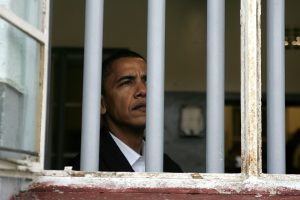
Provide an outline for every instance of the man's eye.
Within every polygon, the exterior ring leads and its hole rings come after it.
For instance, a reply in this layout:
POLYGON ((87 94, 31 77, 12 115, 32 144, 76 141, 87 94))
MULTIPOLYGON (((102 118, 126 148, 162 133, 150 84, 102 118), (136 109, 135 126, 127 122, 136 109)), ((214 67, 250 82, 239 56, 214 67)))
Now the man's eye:
POLYGON ((132 81, 131 80, 128 80, 124 81, 120 84, 123 85, 127 85, 132 83, 132 81))

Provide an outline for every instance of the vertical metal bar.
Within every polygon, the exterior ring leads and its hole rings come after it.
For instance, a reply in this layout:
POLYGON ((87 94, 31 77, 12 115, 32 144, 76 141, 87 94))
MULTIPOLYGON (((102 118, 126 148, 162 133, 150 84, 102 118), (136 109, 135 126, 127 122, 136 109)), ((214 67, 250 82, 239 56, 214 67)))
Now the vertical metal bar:
POLYGON ((146 134, 147 139, 146 150, 146 171, 151 172, 163 172, 163 146, 164 138, 163 134, 164 128, 164 74, 165 36, 165 0, 148 0, 148 26, 147 51, 148 53, 147 58, 148 62, 147 75, 147 111, 146 134))
POLYGON ((100 130, 100 107, 101 85, 101 63, 102 59, 103 17, 103 8, 104 4, 103 0, 86 0, 85 21, 85 40, 84 63, 83 99, 82 126, 81 151, 80 169, 86 171, 97 171, 99 167, 99 156, 100 136, 99 138, 100 130))
POLYGON ((261 0, 242 0, 241 3, 241 141, 242 153, 241 151, 242 161, 242 173, 248 176, 258 176, 261 172, 261 29, 260 25, 261 5, 261 0))
POLYGON ((268 0, 267 3, 267 143, 267 167, 268 173, 285 173, 285 68, 285 47, 284 43, 285 37, 285 15, 284 11, 285 9, 284 0, 268 0))
POLYGON ((225 4, 224 0, 209 0, 207 3, 207 134, 206 167, 206 172, 211 173, 220 173, 224 172, 224 38, 225 32, 224 28, 225 20, 225 4))

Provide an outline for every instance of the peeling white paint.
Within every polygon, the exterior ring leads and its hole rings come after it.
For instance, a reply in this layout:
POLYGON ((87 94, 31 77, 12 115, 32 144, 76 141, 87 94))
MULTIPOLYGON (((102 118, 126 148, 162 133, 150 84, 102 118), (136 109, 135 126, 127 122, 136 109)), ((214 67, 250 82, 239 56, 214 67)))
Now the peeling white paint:
POLYGON ((258 197, 262 195, 276 195, 281 194, 287 191, 298 191, 300 195, 300 175, 269 175, 263 174, 259 177, 251 176, 248 178, 241 174, 199 174, 199 178, 195 178, 195 173, 137 173, 115 172, 104 172, 88 173, 76 171, 44 171, 42 176, 37 176, 29 186, 28 189, 33 189, 41 185, 54 187, 54 188, 64 186, 70 189, 87 188, 108 190, 113 190, 124 191, 128 189, 135 190, 150 190, 148 189, 170 190, 174 193, 189 193, 189 191, 194 193, 198 191, 200 193, 207 190, 222 194, 234 194, 249 193, 257 195, 258 197))
POLYGON ((260 0, 251 1, 249 0, 242 0, 241 3, 241 138, 241 147, 242 152, 241 156, 242 164, 242 172, 248 176, 259 175, 261 172, 261 109, 261 28, 260 24, 261 12, 261 4, 260 0))

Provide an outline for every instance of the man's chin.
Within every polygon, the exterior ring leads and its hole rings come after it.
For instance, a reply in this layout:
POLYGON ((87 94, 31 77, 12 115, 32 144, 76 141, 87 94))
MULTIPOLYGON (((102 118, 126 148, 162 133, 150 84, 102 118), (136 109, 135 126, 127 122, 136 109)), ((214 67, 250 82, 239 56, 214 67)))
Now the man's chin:
POLYGON ((137 128, 141 129, 145 129, 146 127, 146 123, 144 122, 145 123, 141 123, 136 125, 137 127, 137 128))
POLYGON ((145 129, 146 127, 145 128, 145 123, 140 123, 142 124, 132 124, 131 127, 133 131, 132 132, 141 136, 144 136, 145 129))
POLYGON ((145 129, 146 125, 146 116, 137 116, 133 118, 131 118, 130 123, 128 120, 128 125, 135 129, 139 130, 144 129, 145 129))
POLYGON ((136 123, 135 126, 137 129, 145 129, 146 125, 145 121, 141 121, 143 122, 136 123))

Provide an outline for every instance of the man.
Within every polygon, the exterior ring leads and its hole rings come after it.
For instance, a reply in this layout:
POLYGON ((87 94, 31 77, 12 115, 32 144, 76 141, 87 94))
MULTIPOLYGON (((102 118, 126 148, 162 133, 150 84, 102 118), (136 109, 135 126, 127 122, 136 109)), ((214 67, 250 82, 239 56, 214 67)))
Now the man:
MULTIPOLYGON (((147 68, 145 60, 142 56, 134 52, 127 50, 122 50, 114 54, 103 62, 102 75, 101 115, 103 126, 101 130, 100 143, 100 171, 112 171, 145 172, 144 146, 145 142, 143 139, 146 122, 146 75, 147 68)), ((164 155, 164 172, 182 172, 180 167, 166 155, 164 155)))

